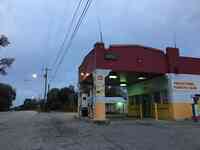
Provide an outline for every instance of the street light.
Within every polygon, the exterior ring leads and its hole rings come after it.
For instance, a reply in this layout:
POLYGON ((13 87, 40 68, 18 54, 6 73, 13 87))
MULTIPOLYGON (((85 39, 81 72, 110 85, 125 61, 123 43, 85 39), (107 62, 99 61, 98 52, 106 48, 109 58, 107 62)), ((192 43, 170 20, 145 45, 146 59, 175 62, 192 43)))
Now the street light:
POLYGON ((145 80, 147 78, 142 76, 137 78, 140 80, 145 80))
POLYGON ((115 75, 110 75, 109 78, 112 79, 117 79, 117 76, 115 75))
POLYGON ((38 77, 37 74, 33 73, 35 74, 32 74, 32 78, 36 79, 38 77))
POLYGON ((126 87, 128 85, 125 83, 120 83, 121 88, 122 87, 126 87))
POLYGON ((124 106, 123 105, 123 103, 121 102, 117 102, 117 106, 120 107, 124 106))
MULTIPOLYGON (((38 80, 39 77, 40 79, 40 75, 36 74, 37 73, 32 73, 29 77, 28 79, 24 79, 24 82, 29 83, 34 83, 34 81, 38 80)), ((40 100, 41 98, 40 94, 41 95, 40 93, 39 95, 37 97, 35 94, 31 96, 31 99, 36 99, 40 100)), ((37 90, 32 87, 30 90, 34 93, 38 93, 42 92, 41 91, 37 89, 37 90)))
POLYGON ((38 75, 35 73, 34 72, 31 76, 31 78, 24 79, 25 82, 29 82, 33 81, 33 80, 38 78, 38 75))

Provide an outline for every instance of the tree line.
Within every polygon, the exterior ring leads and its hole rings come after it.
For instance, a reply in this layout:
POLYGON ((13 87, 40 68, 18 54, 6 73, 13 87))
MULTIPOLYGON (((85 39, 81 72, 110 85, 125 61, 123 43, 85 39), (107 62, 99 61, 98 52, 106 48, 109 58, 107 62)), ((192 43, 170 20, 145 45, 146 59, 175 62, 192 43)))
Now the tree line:
MULTIPOLYGON (((26 98, 23 104, 19 106, 12 109, 19 110, 34 110, 39 109, 46 110, 65 111, 77 111, 78 99, 78 95, 74 88, 74 86, 70 85, 69 87, 65 87, 60 89, 58 88, 53 88, 49 91, 48 92, 47 96, 47 100, 41 99, 34 99, 26 98)), ((12 102, 15 100, 16 96, 16 91, 12 86, 8 84, 0 83, 0 111, 8 111, 12 105, 12 102)), ((6 69, 12 65, 15 60, 14 58, 0 58, 0 74, 2 75, 6 75, 7 73, 6 69)), ((8 39, 5 35, 0 35, 0 48, 3 48, 9 45, 10 43, 8 39)))
POLYGON ((24 103, 20 106, 15 109, 16 110, 36 110, 40 109, 42 111, 60 111, 71 112, 75 112, 77 111, 78 99, 78 95, 74 88, 74 86, 70 85, 70 86, 62 88, 53 88, 48 91, 46 100, 42 99, 38 99, 40 100, 34 98, 34 99, 29 98, 25 99, 24 103))
MULTIPOLYGON (((2 75, 6 75, 7 74, 6 69, 12 65, 15 60, 14 58, 0 58, 0 74, 2 75)), ((0 35, 0 48, 2 48, 3 46, 3 48, 9 45, 11 43, 7 40, 9 39, 4 35, 0 35)))
POLYGON ((74 88, 74 86, 70 85, 69 87, 65 87, 60 89, 58 88, 53 88, 48 92, 47 97, 47 108, 51 110, 55 110, 68 111, 72 112, 77 111, 78 99, 78 95, 74 88))
POLYGON ((15 100, 16 96, 16 92, 15 90, 12 86, 8 84, 0 83, 0 111, 8 111, 12 105, 12 102, 15 100))
MULTIPOLYGON (((11 85, 3 83, 0 83, 0 111, 8 111, 12 105, 12 102, 15 100, 16 96, 16 92, 15 90, 11 85)), ((15 59, 13 58, 0 58, 0 74, 2 75, 6 75, 7 73, 6 69, 12 65, 15 59)), ((0 48, 2 48, 7 46, 11 43, 7 40, 9 39, 4 35, 0 35, 0 48)))

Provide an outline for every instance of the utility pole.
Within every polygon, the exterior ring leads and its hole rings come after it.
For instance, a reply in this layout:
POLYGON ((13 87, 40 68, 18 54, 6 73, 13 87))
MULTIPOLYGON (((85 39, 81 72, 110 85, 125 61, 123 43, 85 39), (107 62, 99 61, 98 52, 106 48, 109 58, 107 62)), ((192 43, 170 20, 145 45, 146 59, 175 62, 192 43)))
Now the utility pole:
POLYGON ((50 90, 50 83, 48 83, 48 87, 47 94, 50 90))
POLYGON ((44 99, 46 102, 47 98, 47 91, 49 86, 48 83, 48 74, 51 69, 50 69, 46 67, 45 69, 44 80, 45 87, 44 94, 44 99))

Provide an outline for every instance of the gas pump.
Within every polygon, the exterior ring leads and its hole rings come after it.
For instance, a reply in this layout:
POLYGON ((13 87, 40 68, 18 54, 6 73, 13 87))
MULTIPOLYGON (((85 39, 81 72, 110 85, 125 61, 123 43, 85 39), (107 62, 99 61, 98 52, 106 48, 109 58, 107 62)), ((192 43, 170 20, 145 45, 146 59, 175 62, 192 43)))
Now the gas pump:
POLYGON ((192 107, 193 116, 192 119, 196 122, 198 122, 200 119, 200 94, 196 94, 193 98, 193 102, 192 107))
POLYGON ((88 116, 88 95, 86 93, 82 93, 81 96, 81 101, 80 106, 81 116, 86 117, 88 116))

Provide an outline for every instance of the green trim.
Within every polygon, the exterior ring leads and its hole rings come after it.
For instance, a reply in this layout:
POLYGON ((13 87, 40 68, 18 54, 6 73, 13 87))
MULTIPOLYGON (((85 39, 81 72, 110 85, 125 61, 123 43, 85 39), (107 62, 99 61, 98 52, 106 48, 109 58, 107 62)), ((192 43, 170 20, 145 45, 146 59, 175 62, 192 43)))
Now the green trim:
POLYGON ((163 90, 168 89, 168 80, 166 76, 160 76, 162 77, 157 77, 153 79, 148 80, 140 82, 141 83, 137 83, 133 85, 129 85, 127 89, 128 89, 128 95, 131 96, 136 95, 140 95, 154 92, 163 90))

